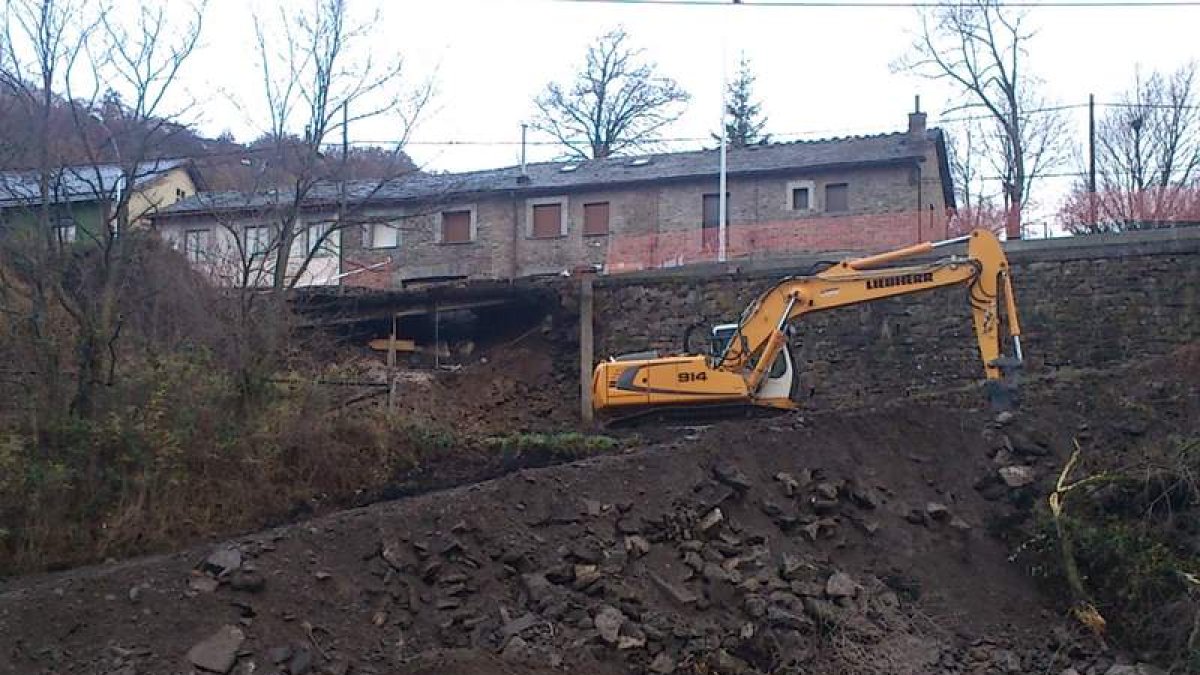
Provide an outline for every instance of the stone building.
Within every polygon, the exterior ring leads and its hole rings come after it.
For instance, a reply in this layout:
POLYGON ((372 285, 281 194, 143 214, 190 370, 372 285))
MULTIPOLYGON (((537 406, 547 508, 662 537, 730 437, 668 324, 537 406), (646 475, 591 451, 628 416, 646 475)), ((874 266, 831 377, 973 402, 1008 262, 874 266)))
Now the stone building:
MULTIPOLYGON (((305 282, 397 288, 414 281, 455 278, 518 278, 592 266, 614 273, 717 259, 719 247, 719 153, 716 149, 585 161, 540 163, 483 171, 449 174, 415 174, 389 181, 318 185, 303 203, 302 228, 333 229, 323 247, 326 272, 305 282)), ((878 135, 759 145, 727 152, 727 254, 730 259, 816 251, 877 250, 944 236, 954 201, 942 131, 926 128, 924 113, 912 113, 905 131, 878 135)), ((209 193, 179 202, 155 219, 158 229, 197 260, 212 252, 191 250, 220 230, 228 238, 247 228, 262 228, 272 210, 289 203, 288 195, 209 193)), ((311 245, 318 237, 300 237, 311 245)))

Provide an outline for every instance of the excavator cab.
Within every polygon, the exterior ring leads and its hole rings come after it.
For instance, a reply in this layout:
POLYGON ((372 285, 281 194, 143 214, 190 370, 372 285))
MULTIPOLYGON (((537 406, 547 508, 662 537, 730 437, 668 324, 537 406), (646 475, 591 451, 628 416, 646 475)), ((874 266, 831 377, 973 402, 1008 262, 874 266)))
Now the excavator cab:
POLYGON ((738 324, 734 323, 720 324, 712 327, 709 342, 709 347, 708 354, 714 360, 722 358, 726 351, 730 343, 738 333, 738 324))
MULTIPOLYGON (((795 400, 795 393, 799 391, 799 376, 794 366, 790 348, 785 347, 778 352, 767 373, 757 397, 761 399, 771 399, 780 402, 784 399, 795 400)), ((745 338, 740 336, 740 325, 735 323, 713 325, 710 336, 708 354, 710 367, 719 368, 732 341, 740 337, 744 344, 745 338)), ((787 326, 786 331, 789 337, 792 335, 792 326, 787 326)), ((753 369, 755 362, 751 359, 749 366, 753 369)))

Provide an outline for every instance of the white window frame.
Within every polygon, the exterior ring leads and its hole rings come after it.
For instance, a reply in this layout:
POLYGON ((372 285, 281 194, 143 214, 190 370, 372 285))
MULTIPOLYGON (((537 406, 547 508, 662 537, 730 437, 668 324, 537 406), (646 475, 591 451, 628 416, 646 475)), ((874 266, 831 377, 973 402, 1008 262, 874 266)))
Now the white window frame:
MULTIPOLYGON (((402 244, 402 232, 397 220, 388 219, 364 223, 362 232, 363 240, 363 248, 367 250, 384 250, 400 248, 402 244), (385 245, 380 245, 376 235, 380 227, 391 231, 392 243, 385 245)), ((441 227, 439 222, 439 232, 441 227)))
POLYGON ((56 219, 53 226, 56 240, 59 245, 69 245, 73 244, 77 241, 78 229, 78 225, 74 218, 68 217, 61 217, 56 219))
POLYGON ((270 239, 271 235, 269 226, 260 224, 261 225, 247 225, 243 226, 243 245, 247 259, 252 259, 258 256, 265 256, 270 247, 270 239), (252 239, 251 232, 255 233, 252 239))
POLYGON ((435 244, 459 245, 473 243, 477 242, 478 228, 477 208, 475 204, 463 205, 449 206, 438 211, 436 215, 437 220, 434 226, 435 244), (469 240, 465 242, 447 242, 443 241, 444 214, 451 212, 467 211, 470 215, 469 240))
POLYGON ((202 228, 184 230, 182 242, 182 251, 188 261, 194 263, 202 262, 207 253, 207 246, 210 230, 202 228), (196 235, 196 242, 194 247, 190 245, 190 241, 193 235, 196 235))
POLYGON ((306 258, 310 254, 313 259, 333 256, 336 252, 332 245, 334 238, 338 236, 335 230, 335 221, 329 220, 321 220, 308 225, 304 228, 305 252, 306 258), (322 234, 326 235, 322 243, 321 241, 322 234))
POLYGON ((785 196, 785 211, 809 213, 816 211, 816 198, 815 181, 809 180, 796 180, 787 182, 785 196), (808 189, 808 209, 794 209, 793 194, 796 189, 808 189))
POLYGON ((570 221, 569 198, 565 196, 549 197, 526 199, 525 228, 525 236, 529 239, 550 239, 566 237, 570 231, 570 221), (560 209, 560 231, 557 237, 534 236, 533 228, 533 218, 534 206, 559 205, 560 209))

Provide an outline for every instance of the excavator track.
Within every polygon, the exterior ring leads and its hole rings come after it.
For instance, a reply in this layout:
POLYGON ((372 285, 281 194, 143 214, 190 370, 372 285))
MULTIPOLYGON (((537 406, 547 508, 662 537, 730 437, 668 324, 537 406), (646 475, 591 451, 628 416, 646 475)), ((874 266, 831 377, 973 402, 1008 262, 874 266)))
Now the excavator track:
POLYGON ((690 405, 656 406, 636 409, 632 412, 617 416, 609 416, 596 421, 601 429, 612 429, 633 428, 648 424, 701 422, 712 422, 733 419, 758 419, 782 416, 796 411, 747 403, 736 402, 710 405, 690 405))

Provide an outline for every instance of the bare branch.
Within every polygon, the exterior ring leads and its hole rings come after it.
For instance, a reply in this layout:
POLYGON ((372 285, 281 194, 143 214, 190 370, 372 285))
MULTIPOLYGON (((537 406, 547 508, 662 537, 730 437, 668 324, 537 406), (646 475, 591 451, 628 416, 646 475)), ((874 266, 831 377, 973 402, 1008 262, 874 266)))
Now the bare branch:
POLYGON ((627 34, 619 28, 602 36, 588 48, 584 66, 573 83, 567 85, 551 82, 534 102, 536 114, 531 126, 551 136, 563 145, 567 154, 584 159, 605 157, 653 147, 663 129, 678 119, 690 97, 674 80, 658 74, 654 63, 642 60, 642 50, 629 47, 627 34))
POLYGON ((966 3, 946 3, 921 13, 921 30, 908 55, 894 64, 894 68, 910 71, 926 77, 951 81, 960 90, 962 97, 955 109, 981 108, 990 118, 989 128, 983 129, 984 143, 992 162, 1003 178, 1003 201, 1010 214, 1008 232, 1010 237, 1020 237, 1020 211, 1030 204, 1037 180, 1064 161, 1065 149, 1061 143, 1064 120, 1056 111, 1045 111, 1045 101, 1037 92, 1039 82, 1027 74, 1023 61, 1028 57, 1028 44, 1034 34, 1023 27, 1025 15, 1005 7, 996 0, 974 0, 966 3))

